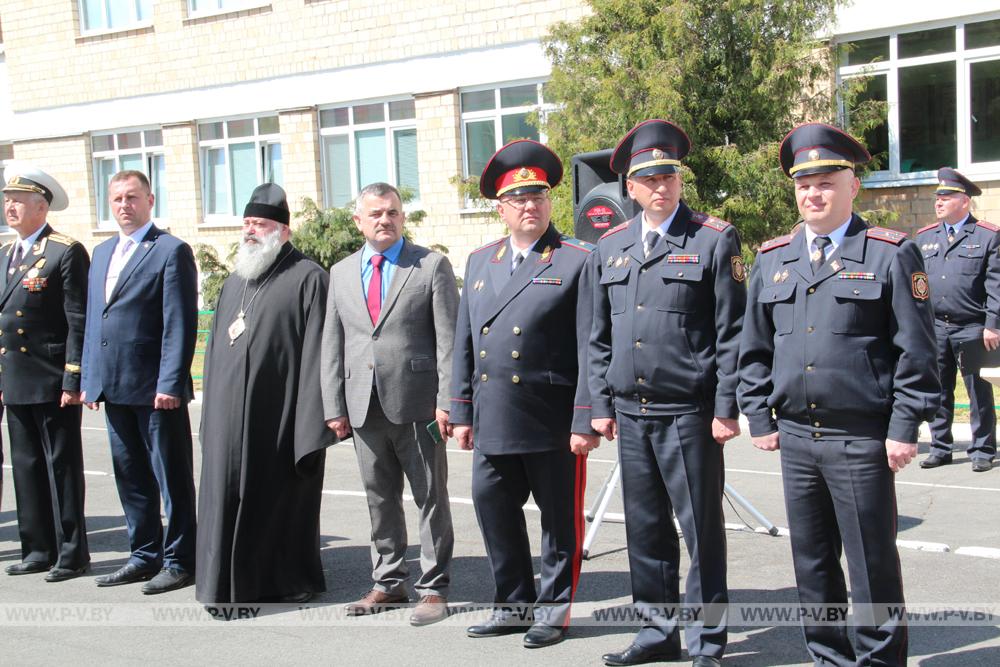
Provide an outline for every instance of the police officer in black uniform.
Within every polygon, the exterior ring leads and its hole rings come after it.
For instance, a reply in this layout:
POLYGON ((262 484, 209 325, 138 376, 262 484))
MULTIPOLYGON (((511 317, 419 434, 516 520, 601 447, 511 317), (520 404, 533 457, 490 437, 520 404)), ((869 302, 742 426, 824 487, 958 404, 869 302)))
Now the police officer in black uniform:
POLYGON ((593 427, 609 439, 618 436, 633 601, 643 617, 643 627, 626 650, 604 655, 606 665, 628 665, 680 658, 679 616, 656 611, 679 604, 679 538, 672 519, 677 514, 691 561, 685 591, 685 604, 699 608, 701 623, 688 624, 685 640, 694 665, 719 665, 727 640, 726 546, 722 505, 724 469, 722 444, 739 433, 736 397, 739 329, 746 303, 745 276, 738 233, 728 222, 691 210, 681 199, 680 160, 688 154, 691 142, 681 129, 665 120, 648 120, 636 126, 621 141, 611 157, 611 169, 627 175, 627 190, 643 209, 634 219, 605 233, 591 259, 598 278, 589 366, 593 427))
POLYGON ((466 630, 470 637, 488 637, 522 631, 533 613, 534 623, 523 638, 525 647, 538 648, 562 641, 570 619, 570 608, 580 571, 584 530, 583 505, 587 452, 600 443, 590 428, 590 405, 586 380, 586 339, 591 327, 592 291, 590 276, 585 267, 593 246, 560 234, 550 222, 552 204, 548 191, 560 182, 564 168, 554 153, 538 142, 523 140, 508 143, 493 156, 481 175, 480 190, 486 198, 498 200, 497 210, 511 234, 475 251, 468 257, 456 329, 452 382, 451 430, 462 449, 474 449, 472 495, 496 587, 494 611, 487 621, 466 630), (542 533, 540 588, 536 593, 530 548, 523 509, 530 493, 541 512, 542 533))
MULTIPOLYGON (((981 189, 953 168, 941 168, 938 172, 935 206, 937 222, 918 230, 916 238, 926 264, 935 319, 939 369, 942 387, 941 405, 930 425, 932 436, 931 453, 920 464, 921 468, 932 468, 951 463, 953 439, 951 429, 954 413, 954 392, 960 345, 980 340, 987 351, 1000 348, 1000 228, 991 223, 977 219, 970 213, 971 197, 981 195, 981 189)), ((996 418, 992 385, 979 376, 979 369, 962 362, 962 375, 970 400, 972 439, 968 450, 973 472, 989 471, 996 454, 996 418)))
POLYGON ((22 561, 6 568, 8 575, 47 572, 45 581, 55 582, 73 578, 85 572, 90 561, 84 517, 84 487, 81 430, 80 372, 89 258, 82 244, 54 231, 46 221, 47 212, 65 209, 69 201, 56 179, 29 164, 17 163, 6 168, 7 182, 3 189, 4 212, 8 225, 17 232, 17 239, 3 247, 0 281, 0 388, 7 412, 22 561))
POLYGON ((918 247, 901 232, 869 226, 851 210, 860 185, 853 168, 871 159, 864 146, 837 128, 816 122, 795 127, 783 140, 780 151, 781 167, 794 181, 796 201, 804 222, 793 233, 762 244, 752 270, 740 349, 740 408, 747 415, 753 444, 762 450, 780 449, 786 507, 800 604, 820 615, 803 625, 807 648, 816 664, 855 665, 906 665, 908 628, 892 610, 903 605, 902 579, 896 543, 897 517, 893 475, 915 457, 919 423, 932 417, 940 395, 928 280, 918 247), (847 589, 839 559, 846 550, 858 650, 851 645, 846 626, 847 589))

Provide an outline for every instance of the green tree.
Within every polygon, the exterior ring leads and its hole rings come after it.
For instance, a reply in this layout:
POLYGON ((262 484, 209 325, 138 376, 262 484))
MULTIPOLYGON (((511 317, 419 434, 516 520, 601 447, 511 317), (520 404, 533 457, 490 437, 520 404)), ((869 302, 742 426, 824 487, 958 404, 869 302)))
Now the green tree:
MULTIPOLYGON (((791 187, 777 163, 777 145, 791 127, 805 120, 831 120, 835 114, 832 83, 833 54, 817 36, 830 24, 839 0, 587 0, 593 13, 577 22, 554 24, 543 44, 554 66, 545 97, 558 108, 541 120, 550 145, 567 163, 572 154, 612 147, 634 124, 649 118, 663 118, 679 124, 692 139, 693 150, 686 160, 685 198, 692 207, 734 222, 750 248, 790 228, 798 218, 791 187)), ((564 230, 572 227, 568 188, 559 188, 555 211, 557 223, 564 230)))

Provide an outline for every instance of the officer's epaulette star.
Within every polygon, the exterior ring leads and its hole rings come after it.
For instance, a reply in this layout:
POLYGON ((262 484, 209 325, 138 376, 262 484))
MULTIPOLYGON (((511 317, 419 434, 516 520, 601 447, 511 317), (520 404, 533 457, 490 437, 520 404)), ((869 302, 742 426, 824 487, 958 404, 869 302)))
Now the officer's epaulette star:
POLYGON ((700 212, 694 212, 690 221, 715 230, 721 232, 731 226, 731 224, 719 218, 700 212))
POLYGON ((47 237, 50 241, 64 245, 70 246, 78 242, 74 239, 59 232, 51 232, 47 237))
POLYGON ((602 235, 599 240, 602 240, 610 236, 627 228, 629 223, 628 221, 627 221, 609 230, 602 235))
POLYGON ((917 230, 916 234, 920 234, 934 229, 938 227, 940 223, 936 222, 925 226, 917 230))
POLYGON ((789 244, 794 236, 794 233, 790 233, 764 242, 759 249, 761 253, 766 253, 777 248, 785 246, 789 244))
POLYGON ((907 239, 906 233, 891 229, 879 227, 869 227, 866 232, 866 237, 898 245, 907 239))
POLYGON ((992 232, 1000 232, 1000 227, 993 223, 983 220, 977 220, 977 225, 982 227, 992 232))
POLYGON ((478 248, 473 250, 471 254, 474 254, 487 249, 496 247, 499 244, 505 241, 505 238, 502 238, 495 241, 489 243, 478 248))
POLYGON ((560 238, 561 243, 565 245, 588 253, 593 251, 595 247, 594 245, 576 238, 565 235, 561 235, 560 238))

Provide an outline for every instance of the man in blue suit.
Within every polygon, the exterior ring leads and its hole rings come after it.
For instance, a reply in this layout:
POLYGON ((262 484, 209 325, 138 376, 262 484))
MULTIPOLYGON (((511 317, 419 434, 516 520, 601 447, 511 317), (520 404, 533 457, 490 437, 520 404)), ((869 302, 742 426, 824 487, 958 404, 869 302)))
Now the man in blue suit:
POLYGON ((82 387, 87 405, 93 409, 104 401, 118 493, 126 516, 131 554, 127 563, 118 571, 96 578, 97 586, 113 586, 149 580, 142 588, 144 594, 161 593, 192 584, 195 564, 196 512, 192 457, 192 440, 187 404, 194 396, 190 370, 195 344, 197 320, 197 273, 191 247, 155 226, 150 219, 154 200, 146 175, 137 171, 123 171, 111 177, 108 201, 121 233, 95 247, 91 271, 83 356, 82 387), (166 532, 159 517, 161 492, 167 520, 166 532))

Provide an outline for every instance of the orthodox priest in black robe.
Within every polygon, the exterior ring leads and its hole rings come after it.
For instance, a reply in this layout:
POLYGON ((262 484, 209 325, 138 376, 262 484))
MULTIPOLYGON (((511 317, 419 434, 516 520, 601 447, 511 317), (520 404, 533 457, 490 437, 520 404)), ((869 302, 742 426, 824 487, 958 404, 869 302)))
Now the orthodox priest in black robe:
POLYGON ((232 274, 225 281, 219 299, 206 352, 204 398, 200 437, 203 451, 197 541, 196 599, 207 605, 257 601, 302 602, 325 589, 319 547, 319 518, 326 449, 336 438, 325 425, 320 386, 320 349, 329 274, 290 245, 289 209, 282 188, 268 183, 255 190, 244 212, 243 236, 232 274))

